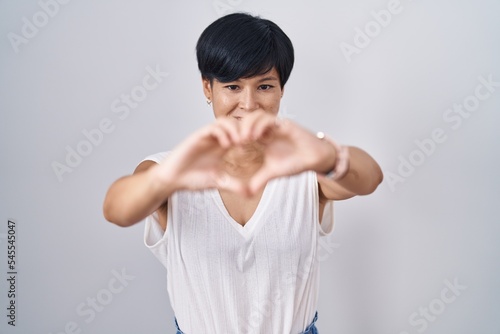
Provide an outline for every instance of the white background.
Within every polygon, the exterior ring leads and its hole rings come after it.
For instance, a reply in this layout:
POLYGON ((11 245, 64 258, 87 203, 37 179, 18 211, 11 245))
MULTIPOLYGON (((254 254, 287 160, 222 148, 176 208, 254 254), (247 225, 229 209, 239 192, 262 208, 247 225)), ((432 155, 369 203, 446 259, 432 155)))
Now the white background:
POLYGON ((312 130, 323 130, 341 142, 362 147, 377 159, 385 172, 385 181, 374 194, 336 204, 336 229, 323 253, 328 255, 322 264, 318 327, 321 333, 358 334, 444 334, 500 334, 500 232, 498 209, 500 194, 499 124, 500 86, 460 123, 443 118, 454 105, 472 101, 481 76, 500 83, 499 1, 403 0, 387 26, 370 32, 372 42, 347 58, 341 51, 342 42, 355 46, 356 29, 378 29, 372 13, 386 9, 391 1, 305 1, 221 0, 227 7, 215 6, 212 1, 69 1, 44 22, 41 6, 35 1, 0 1, 0 257, 0 333, 174 333, 173 316, 166 293, 166 271, 143 244, 143 223, 124 230, 104 221, 101 204, 111 182, 131 172, 144 156, 172 148, 191 132, 214 119, 210 108, 206 106, 195 57, 195 44, 203 29, 221 15, 233 11, 246 11, 273 20, 289 35, 295 46, 296 62, 281 105, 281 113, 312 130), (17 266, 16 327, 7 325, 7 219, 17 221, 17 266), (169 74, 126 118, 112 111, 112 103, 141 84, 148 66, 169 74), (113 131, 104 135, 76 167, 57 178, 52 163, 66 164, 67 146, 75 150, 85 138, 81 131, 95 129, 104 118, 110 120, 113 131), (439 127, 445 139, 424 155, 414 141, 426 141, 439 127), (25 21, 34 22, 34 14, 40 25, 38 32, 17 46, 11 40, 15 34, 22 39, 25 21), (109 292, 114 270, 134 277, 117 293, 109 292), (451 303, 443 303, 441 294, 447 280, 463 286, 451 303), (401 158, 419 164, 397 181, 401 158), (88 297, 107 301, 91 319, 88 297), (420 312, 431 306, 427 320, 420 312))

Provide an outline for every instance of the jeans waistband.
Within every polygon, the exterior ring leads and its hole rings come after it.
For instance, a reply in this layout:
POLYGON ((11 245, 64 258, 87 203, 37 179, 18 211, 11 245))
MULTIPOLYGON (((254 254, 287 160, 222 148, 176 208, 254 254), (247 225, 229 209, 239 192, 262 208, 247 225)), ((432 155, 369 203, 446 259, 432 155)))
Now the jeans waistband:
MULTIPOLYGON (((318 334, 318 331, 315 325, 318 319, 318 312, 316 312, 312 322, 311 323, 301 334, 318 334)), ((176 318, 174 318, 177 331, 176 334, 185 334, 185 333, 181 331, 177 322, 176 318)))

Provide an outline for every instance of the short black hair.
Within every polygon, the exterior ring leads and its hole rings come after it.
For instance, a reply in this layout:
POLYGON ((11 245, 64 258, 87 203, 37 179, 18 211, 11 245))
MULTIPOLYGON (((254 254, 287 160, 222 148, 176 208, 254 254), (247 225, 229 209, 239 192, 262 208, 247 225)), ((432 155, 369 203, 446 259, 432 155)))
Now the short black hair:
POLYGON ((279 74, 280 84, 283 88, 289 77, 293 67, 294 59, 293 45, 287 35, 272 21, 244 13, 234 13, 222 17, 210 24, 202 33, 197 43, 196 50, 199 70, 204 79, 209 79, 211 83, 216 79, 221 82, 230 82, 242 78, 247 78, 266 73, 274 67, 279 74))

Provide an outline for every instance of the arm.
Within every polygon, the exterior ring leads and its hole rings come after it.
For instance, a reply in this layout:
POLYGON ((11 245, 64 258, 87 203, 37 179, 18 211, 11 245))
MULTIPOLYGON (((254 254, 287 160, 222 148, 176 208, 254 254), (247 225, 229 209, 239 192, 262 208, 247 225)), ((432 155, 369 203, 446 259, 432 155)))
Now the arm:
POLYGON ((160 209, 160 223, 166 219, 166 201, 174 192, 183 189, 196 190, 216 187, 236 192, 244 192, 244 186, 240 181, 225 173, 222 167, 222 157, 230 146, 239 142, 235 126, 226 120, 220 120, 204 127, 191 135, 179 145, 159 164, 149 161, 145 161, 139 165, 133 175, 123 177, 114 182, 108 190, 103 206, 103 213, 107 220, 123 227, 130 226, 142 220, 156 210, 160 209))
MULTIPOLYGON (((349 168, 347 172, 341 179, 333 180, 325 177, 320 173, 318 173, 318 181, 320 188, 320 198, 327 200, 343 200, 358 195, 367 195, 373 193, 383 179, 383 174, 378 164, 370 155, 360 148, 349 146, 349 168)), ((335 156, 336 152, 331 146, 331 155, 335 156)), ((327 141, 325 144, 329 144, 327 141)), ((316 171, 320 171, 318 168, 316 171)))
POLYGON ((264 163, 251 182, 250 189, 254 191, 260 188, 269 180, 275 177, 295 174, 307 170, 317 171, 320 201, 346 199, 358 195, 364 195, 372 193, 382 181, 383 177, 380 167, 374 159, 364 151, 356 147, 349 147, 349 168, 346 174, 339 180, 332 180, 324 177, 323 173, 332 169, 337 160, 336 148, 327 140, 321 140, 317 136, 291 120, 283 120, 277 121, 268 115, 259 115, 255 114, 255 118, 259 117, 263 119, 254 121, 258 126, 251 127, 252 124, 248 124, 248 129, 244 128, 243 131, 253 132, 252 137, 259 137, 268 130, 272 139, 265 143, 265 156, 264 163))
POLYGON ((143 161, 136 169, 133 175, 126 176, 119 179, 112 184, 106 196, 103 207, 103 212, 106 219, 111 222, 123 227, 130 226, 142 220, 156 210, 160 210, 159 214, 162 227, 166 229, 166 199, 176 190, 176 186, 168 172, 162 174, 160 166, 152 161, 143 161))

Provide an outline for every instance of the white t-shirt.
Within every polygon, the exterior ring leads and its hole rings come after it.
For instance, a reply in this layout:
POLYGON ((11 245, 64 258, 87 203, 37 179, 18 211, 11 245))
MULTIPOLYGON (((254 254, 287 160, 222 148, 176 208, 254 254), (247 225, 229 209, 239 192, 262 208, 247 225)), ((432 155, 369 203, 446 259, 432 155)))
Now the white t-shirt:
MULTIPOLYGON (((319 219, 318 185, 315 171, 308 171, 294 176, 277 178, 268 182, 255 212, 249 221, 243 226, 236 222, 227 211, 217 189, 198 191, 177 191, 168 200, 167 230, 163 232, 154 213, 145 219, 145 244, 167 269, 167 287, 171 304, 181 330, 188 334, 221 333, 276 333, 301 333, 311 322, 316 312, 319 284, 318 242, 320 237, 330 234, 333 230, 333 202, 329 201, 325 207, 321 225, 319 219)), ((164 152, 145 158, 160 163, 168 154, 164 152)))

